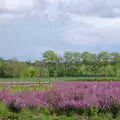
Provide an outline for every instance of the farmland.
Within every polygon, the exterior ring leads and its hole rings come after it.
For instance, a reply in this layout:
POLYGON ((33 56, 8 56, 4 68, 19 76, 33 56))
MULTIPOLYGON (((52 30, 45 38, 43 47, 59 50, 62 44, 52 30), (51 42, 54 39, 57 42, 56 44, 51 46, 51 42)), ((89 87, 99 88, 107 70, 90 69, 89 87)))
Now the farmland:
POLYGON ((27 78, 0 78, 0 82, 47 82, 62 81, 120 81, 120 77, 35 77, 31 78, 29 77, 27 78))
POLYGON ((0 0, 0 120, 120 120, 120 39, 120 0, 0 0))
POLYGON ((76 82, 64 82, 59 81, 61 82, 52 82, 52 87, 50 84, 44 85, 16 86, 9 86, 5 87, 1 86, 0 89, 0 98, 1 102, 0 107, 0 115, 1 119, 12 119, 10 120, 17 119, 31 119, 37 120, 39 119, 44 120, 48 119, 53 120, 57 120, 61 119, 68 120, 74 120, 78 119, 89 120, 103 120, 101 119, 110 120, 119 120, 120 104, 120 82, 107 81, 101 82, 94 81, 92 82, 88 81, 76 82))

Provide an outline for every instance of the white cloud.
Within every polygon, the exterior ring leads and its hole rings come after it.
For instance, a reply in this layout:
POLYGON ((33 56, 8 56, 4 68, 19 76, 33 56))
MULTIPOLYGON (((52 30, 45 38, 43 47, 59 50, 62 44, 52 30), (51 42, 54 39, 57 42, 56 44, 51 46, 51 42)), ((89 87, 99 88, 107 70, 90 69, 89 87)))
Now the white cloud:
POLYGON ((89 45, 106 44, 120 44, 120 39, 119 41, 120 35, 119 33, 120 29, 120 18, 109 19, 106 18, 102 19, 104 18, 87 17, 79 17, 79 16, 75 18, 75 15, 66 28, 66 32, 64 36, 65 36, 64 40, 66 40, 69 44, 78 45, 89 45))
MULTIPOLYGON (((3 27, 2 28, 0 27, 1 32, 0 34, 0 38, 2 38, 7 41, 10 37, 13 41, 19 40, 15 43, 17 44, 16 49, 18 45, 19 46, 18 41, 21 42, 20 40, 27 41, 25 42, 29 43, 31 48, 28 48, 28 54, 30 52, 29 51, 33 51, 38 54, 37 49, 40 51, 44 48, 55 48, 61 50, 61 51, 66 49, 66 48, 74 50, 80 46, 80 49, 86 49, 90 47, 91 46, 98 46, 94 49, 101 49, 103 45, 109 45, 120 44, 120 39, 119 41, 120 35, 119 33, 120 29, 120 1, 118 0, 90 0, 35 0, 6 0, 6 4, 5 5, 5 0, 0 0, 0 13, 1 11, 0 19, 0 23, 3 27), (18 29, 21 34, 21 39, 19 36, 18 38, 19 34, 15 34, 17 29, 18 29), (23 29, 20 26, 24 26, 29 29, 26 29, 23 33, 23 29), (32 47, 34 42, 36 44, 39 46, 34 45, 34 47, 32 47), (4 22, 8 20, 13 20, 10 22, 4 22), (5 31, 3 31, 4 26, 6 28, 5 31), (46 42, 43 45, 42 42, 46 42), (5 35, 8 34, 8 36, 5 35), (8 29, 7 27, 8 24, 8 29)), ((22 52, 24 53, 26 46, 23 45, 23 49, 24 48, 22 52)), ((18 52, 20 48, 18 47, 18 52)))
MULTIPOLYGON (((26 16, 26 13, 29 13, 29 15, 33 15, 40 16, 41 18, 56 22, 56 21, 61 20, 61 24, 64 24, 64 37, 63 39, 69 43, 74 44, 93 44, 108 43, 112 43, 117 42, 115 43, 120 43, 119 39, 118 38, 120 37, 118 32, 120 29, 120 21, 119 14, 120 8, 119 10, 120 2, 117 0, 114 1, 110 0, 98 0, 96 3, 96 0, 90 0, 92 1, 86 0, 58 0, 6 0, 6 6, 3 8, 7 8, 9 12, 5 14, 1 14, 0 18, 8 19, 18 18, 22 16, 26 16), (111 10, 110 16, 114 14, 114 15, 118 15, 117 18, 110 18, 108 14, 111 10), (98 17, 100 16, 104 16, 105 14, 105 17, 98 17), (19 13, 19 16, 17 16, 17 13, 19 13)), ((2 4, 3 4, 3 0, 0 0, 2 4)))
POLYGON ((4 9, 7 9, 8 11, 15 10, 19 10, 26 9, 30 7, 33 7, 34 3, 34 0, 0 0, 0 7, 4 9))
POLYGON ((107 17, 115 17, 120 16, 120 1, 118 0, 96 0, 77 0, 0 0, 0 6, 2 10, 3 13, 8 12, 14 13, 20 11, 25 13, 27 8, 27 12, 36 11, 37 13, 44 9, 48 11, 51 8, 53 8, 52 14, 54 14, 54 11, 59 11, 63 12, 63 14, 68 12, 72 14, 78 14, 80 16, 90 16, 107 17), (7 9, 8 11, 4 10, 7 9))

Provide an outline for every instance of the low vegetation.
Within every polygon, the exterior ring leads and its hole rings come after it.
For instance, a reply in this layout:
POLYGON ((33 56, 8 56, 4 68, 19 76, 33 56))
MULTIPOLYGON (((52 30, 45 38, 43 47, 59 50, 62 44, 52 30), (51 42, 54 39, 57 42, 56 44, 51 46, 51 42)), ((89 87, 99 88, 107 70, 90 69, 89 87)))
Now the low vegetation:
POLYGON ((40 91, 42 91, 50 89, 51 85, 50 87, 50 84, 39 84, 37 85, 0 85, 0 90, 5 90, 11 92, 19 92, 31 90, 40 91))
POLYGON ((26 89, 16 92, 5 89, 1 89, 0 92, 0 119, 7 120, 20 120, 24 119, 29 120, 61 120, 59 119, 68 120, 80 120, 78 119, 85 120, 119 120, 120 118, 119 113, 120 115, 120 86, 120 82, 55 82, 52 84, 52 88, 47 89, 44 87, 46 86, 40 86, 44 88, 45 88, 44 90, 32 89, 26 89))

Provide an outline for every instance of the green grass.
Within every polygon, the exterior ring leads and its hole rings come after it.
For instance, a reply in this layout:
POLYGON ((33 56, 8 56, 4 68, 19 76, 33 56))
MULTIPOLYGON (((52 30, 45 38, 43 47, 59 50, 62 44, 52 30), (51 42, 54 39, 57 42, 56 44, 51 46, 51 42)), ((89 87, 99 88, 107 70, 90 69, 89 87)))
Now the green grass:
POLYGON ((103 114, 105 113, 89 116, 84 114, 84 115, 71 114, 70 116, 64 115, 64 114, 62 115, 50 114, 49 111, 44 110, 39 108, 33 109, 24 109, 19 113, 15 113, 11 112, 5 104, 1 103, 0 104, 0 120, 120 120, 120 116, 118 116, 114 119, 110 113, 103 114))
POLYGON ((42 84, 38 85, 25 85, 27 86, 21 85, 13 85, 9 86, 11 85, 7 86, 0 85, 0 90, 4 90, 2 89, 9 90, 11 92, 21 92, 27 90, 35 90, 39 91, 46 90, 50 89, 51 86, 48 84, 42 84))
POLYGON ((17 81, 15 82, 20 81, 22 82, 27 81, 31 81, 32 82, 33 81, 40 82, 44 82, 59 81, 112 81, 110 80, 116 81, 120 81, 120 77, 55 77, 57 78, 51 77, 53 78, 0 78, 0 81, 17 81))

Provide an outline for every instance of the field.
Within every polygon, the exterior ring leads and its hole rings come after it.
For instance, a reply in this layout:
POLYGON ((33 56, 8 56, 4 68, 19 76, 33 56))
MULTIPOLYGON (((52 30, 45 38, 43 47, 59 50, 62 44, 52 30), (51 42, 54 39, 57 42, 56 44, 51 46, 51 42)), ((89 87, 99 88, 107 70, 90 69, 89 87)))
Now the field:
POLYGON ((33 78, 0 78, 0 82, 13 82, 11 81, 16 82, 45 82, 60 81, 109 81, 113 80, 116 81, 120 81, 120 77, 35 77, 33 78))
MULTIPOLYGON (((29 120, 62 120, 60 119, 67 120, 120 120, 120 83, 119 81, 87 81, 64 81, 55 81, 53 80, 50 84, 20 85, 0 85, 0 119, 5 120, 15 120, 13 119, 20 120, 24 120, 22 119, 29 120)), ((14 80, 12 79, 7 79, 6 82, 9 81, 14 80)), ((16 81, 20 80, 17 79, 16 81)))

